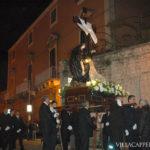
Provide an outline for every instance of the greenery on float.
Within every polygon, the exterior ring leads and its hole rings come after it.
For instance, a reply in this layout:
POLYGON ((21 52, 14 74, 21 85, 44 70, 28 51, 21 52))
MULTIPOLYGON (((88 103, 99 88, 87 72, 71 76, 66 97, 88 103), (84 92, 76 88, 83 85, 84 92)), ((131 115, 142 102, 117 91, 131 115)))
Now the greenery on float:
MULTIPOLYGON (((128 95, 128 94, 123 88, 121 84, 117 84, 113 82, 101 82, 98 80, 92 80, 88 82, 87 81, 86 86, 89 87, 92 93, 97 93, 102 94, 107 96, 112 95, 124 97, 128 95)), ((71 86, 68 84, 64 86, 61 91, 60 95, 63 99, 64 98, 67 90, 71 89, 71 86)))

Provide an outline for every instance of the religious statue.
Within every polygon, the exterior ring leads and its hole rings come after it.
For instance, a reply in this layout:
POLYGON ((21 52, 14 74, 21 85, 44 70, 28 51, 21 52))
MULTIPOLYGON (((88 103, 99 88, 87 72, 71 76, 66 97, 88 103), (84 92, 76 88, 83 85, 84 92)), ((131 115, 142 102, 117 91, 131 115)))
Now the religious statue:
POLYGON ((94 51, 95 52, 95 50, 93 50, 92 44, 94 43, 96 45, 98 41, 98 40, 94 31, 91 23, 89 22, 87 22, 87 18, 86 13, 87 15, 87 9, 85 8, 83 8, 83 11, 80 17, 77 16, 73 17, 73 20, 77 25, 84 33, 84 37, 85 37, 84 43, 82 43, 78 46, 74 48, 71 54, 70 61, 70 69, 73 76, 73 78, 72 82, 86 83, 88 81, 95 76, 101 80, 101 81, 105 80, 104 77, 103 77, 97 73, 93 63, 92 60, 92 56, 94 51), (95 69, 93 73, 91 70, 90 70, 91 68, 95 69), (91 41, 93 42, 91 45, 91 41))

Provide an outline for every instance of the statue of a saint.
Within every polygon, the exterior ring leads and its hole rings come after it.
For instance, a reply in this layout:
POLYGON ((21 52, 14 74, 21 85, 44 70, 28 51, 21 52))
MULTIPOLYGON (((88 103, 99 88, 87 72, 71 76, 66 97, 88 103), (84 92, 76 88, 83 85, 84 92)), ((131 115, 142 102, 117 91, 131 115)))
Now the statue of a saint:
POLYGON ((98 41, 98 40, 94 31, 91 23, 87 22, 86 13, 87 12, 86 8, 83 8, 83 12, 81 15, 81 17, 76 17, 78 16, 73 17, 73 21, 77 24, 84 33, 85 41, 75 48, 73 50, 71 54, 70 61, 70 69, 73 76, 73 80, 71 81, 82 82, 80 83, 85 83, 91 79, 93 79, 95 76, 96 78, 94 79, 104 80, 104 78, 100 75, 97 73, 91 58, 92 57, 93 49, 91 45, 91 40, 89 39, 92 39, 93 43, 96 45, 98 41), (92 72, 90 69, 90 67, 94 68, 95 70, 92 72))

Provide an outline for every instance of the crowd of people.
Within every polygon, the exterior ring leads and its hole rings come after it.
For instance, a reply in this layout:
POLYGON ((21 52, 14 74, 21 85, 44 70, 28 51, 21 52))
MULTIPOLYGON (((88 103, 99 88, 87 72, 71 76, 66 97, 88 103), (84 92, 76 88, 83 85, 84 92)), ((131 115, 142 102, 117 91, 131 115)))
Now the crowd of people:
POLYGON ((0 146, 2 149, 3 150, 8 150, 6 149, 11 150, 16 149, 16 142, 17 138, 19 140, 20 148, 22 150, 24 150, 23 141, 24 132, 25 126, 23 121, 21 117, 20 118, 20 114, 17 110, 15 113, 15 110, 11 109, 12 110, 6 109, 3 110, 5 111, 1 114, 0 115, 0 146))
POLYGON ((94 118, 90 117, 90 112, 88 111, 89 105, 87 101, 82 104, 83 108, 78 113, 73 111, 71 115, 67 110, 63 109, 60 114, 56 111, 56 103, 54 100, 51 104, 51 107, 49 107, 49 97, 44 95, 43 99, 43 103, 40 108, 39 113, 40 118, 40 122, 43 138, 43 150, 54 150, 57 143, 58 142, 60 142, 63 148, 63 150, 68 150, 68 145, 70 141, 71 137, 73 141, 70 144, 72 150, 78 149, 87 150, 88 150, 89 144, 89 137, 92 136, 93 131, 96 127, 96 126, 93 122, 94 118), (59 134, 59 140, 57 134, 59 134), (70 135, 74 134, 74 138, 73 136, 70 135))
MULTIPOLYGON (((150 150, 150 111, 149 106, 146 100, 140 100, 137 106, 134 95, 130 95, 128 98, 128 105, 123 105, 122 97, 117 96, 111 105, 109 109, 106 110, 101 119, 99 119, 99 123, 103 125, 102 133, 103 141, 103 149, 106 150, 121 150, 119 149, 127 146, 130 150, 150 150)), ((68 143, 71 150, 89 150, 89 137, 93 137, 93 132, 96 128, 95 118, 95 114, 89 112, 89 102, 87 101, 83 102, 80 110, 76 112, 76 109, 71 110, 71 114, 67 109, 63 109, 59 114, 56 109, 56 103, 54 100, 51 104, 51 107, 49 107, 50 101, 47 95, 43 97, 43 103, 40 108, 39 112, 41 129, 43 137, 43 150, 54 150, 57 143, 61 143, 63 150, 68 150, 68 143), (59 135, 60 138, 58 138, 58 133, 59 135)))
POLYGON ((120 97, 116 97, 115 102, 111 105, 110 110, 107 110, 105 114, 103 116, 101 121, 104 125, 103 130, 103 145, 105 150, 106 150, 111 146, 113 145, 115 150, 119 150, 122 147, 129 147, 129 150, 150 150, 150 111, 149 106, 147 101, 142 99, 139 101, 139 105, 136 104, 135 97, 134 95, 130 95, 128 98, 128 105, 127 105, 123 107, 122 104, 122 98, 120 97))
POLYGON ((96 125, 99 124, 103 126, 102 131, 102 145, 104 150, 119 150, 122 148, 127 147, 131 150, 150 150, 150 109, 147 101, 142 99, 139 102, 139 104, 136 104, 135 96, 131 94, 128 98, 128 105, 123 105, 123 101, 120 96, 116 96, 110 107, 105 110, 105 112, 99 114, 102 117, 96 117, 96 113, 90 113, 89 108, 89 101, 84 101, 81 106, 80 110, 74 108, 69 111, 69 108, 62 109, 58 114, 56 107, 57 107, 56 101, 52 101, 50 104, 49 96, 46 95, 42 97, 43 102, 39 111, 39 116, 40 120, 39 125, 36 121, 32 122, 27 126, 24 122, 20 116, 19 112, 12 110, 4 109, 4 112, 0 116, 0 147, 4 150, 12 150, 16 149, 16 140, 19 139, 20 149, 24 150, 23 142, 23 138, 35 140, 38 133, 42 133, 42 138, 43 150, 55 150, 56 144, 61 144, 63 150, 68 150, 69 145, 71 150, 89 150, 89 138, 93 136, 93 131, 97 128, 96 125))
POLYGON ((39 122, 38 121, 34 121, 30 120, 32 121, 28 122, 25 123, 26 127, 25 134, 25 138, 28 140, 36 140, 36 139, 41 137, 41 135, 39 127, 39 122))

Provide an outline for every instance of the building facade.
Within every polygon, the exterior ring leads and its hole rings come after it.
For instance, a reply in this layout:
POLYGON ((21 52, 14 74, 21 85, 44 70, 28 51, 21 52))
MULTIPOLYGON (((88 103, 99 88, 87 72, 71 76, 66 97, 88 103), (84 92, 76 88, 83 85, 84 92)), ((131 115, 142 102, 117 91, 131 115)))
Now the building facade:
MULTIPOLYGON (((9 50, 8 59, 8 77, 7 90, 1 94, 1 99, 4 99, 3 107, 7 104, 8 106, 20 111, 22 116, 27 120, 29 119, 38 120, 38 111, 42 102, 41 100, 42 96, 46 94, 49 95, 51 100, 56 100, 59 107, 63 103, 59 95, 59 89, 68 82, 68 77, 71 77, 69 70, 69 65, 67 64, 73 49, 81 43, 82 39, 82 32, 73 21, 73 16, 77 16, 82 13, 82 8, 85 7, 89 10, 89 16, 88 20, 96 29, 96 34, 98 38, 98 43, 96 48, 97 54, 93 59, 98 72, 103 74, 108 80, 122 83, 128 91, 134 94, 137 94, 138 90, 134 91, 126 83, 130 84, 128 78, 122 79, 123 76, 117 76, 119 73, 116 68, 114 73, 109 67, 114 66, 113 60, 107 58, 112 58, 119 56, 115 52, 103 54, 100 54, 109 50, 113 50, 139 43, 139 37, 148 39, 149 35, 148 33, 149 29, 148 27, 149 23, 147 19, 143 20, 146 26, 145 31, 143 27, 143 34, 138 34, 141 28, 131 19, 134 14, 140 10, 142 15, 149 8, 148 5, 140 5, 140 1, 118 0, 54 0, 28 29, 9 50), (32 114, 28 114, 26 110, 27 104, 32 104, 33 107, 32 114), (130 5, 134 6, 138 2, 140 7, 134 7, 135 11, 131 9, 130 5), (108 61, 101 62, 106 57, 108 61), (126 12, 126 8, 130 8, 126 12)), ((126 55, 128 51, 123 49, 124 53, 120 52, 119 59, 124 59, 120 56, 126 55)), ((135 56, 140 49, 136 48, 135 56)), ((133 63, 134 67, 139 65, 137 63, 133 63)), ((128 67, 123 65, 123 67, 128 71, 128 67)), ((132 47, 128 49, 132 52, 132 47)), ((118 68, 120 62, 117 62, 118 68)), ((148 2, 147 0, 143 2, 148 2)))
MULTIPOLYGON (((11 108, 12 107, 20 112, 24 119, 29 119, 38 120, 38 111, 40 106, 42 102, 41 100, 42 96, 46 94, 49 95, 51 100, 56 100, 59 107, 61 104, 61 100, 59 94, 60 83, 59 72, 60 67, 58 63, 62 60, 69 60, 70 55, 73 48, 80 44, 82 34, 80 29, 76 25, 73 21, 73 16, 77 16, 81 13, 83 6, 89 9, 91 14, 90 15, 89 21, 98 28, 100 32, 104 32, 105 28, 103 27, 104 23, 104 15, 100 15, 104 10, 105 5, 103 0, 77 0, 79 1, 67 0, 63 1, 59 0, 54 0, 48 7, 28 29, 9 50, 8 59, 8 77, 7 90, 4 95, 4 99, 7 100, 7 104, 11 104, 11 108), (28 114, 26 110, 26 106, 31 103, 33 107, 31 118, 27 118, 28 114)), ((105 38, 104 35, 97 34, 98 38, 101 37, 105 38)), ((99 42, 98 47, 102 46, 99 42)), ((98 50, 100 51, 100 47, 98 50)))

